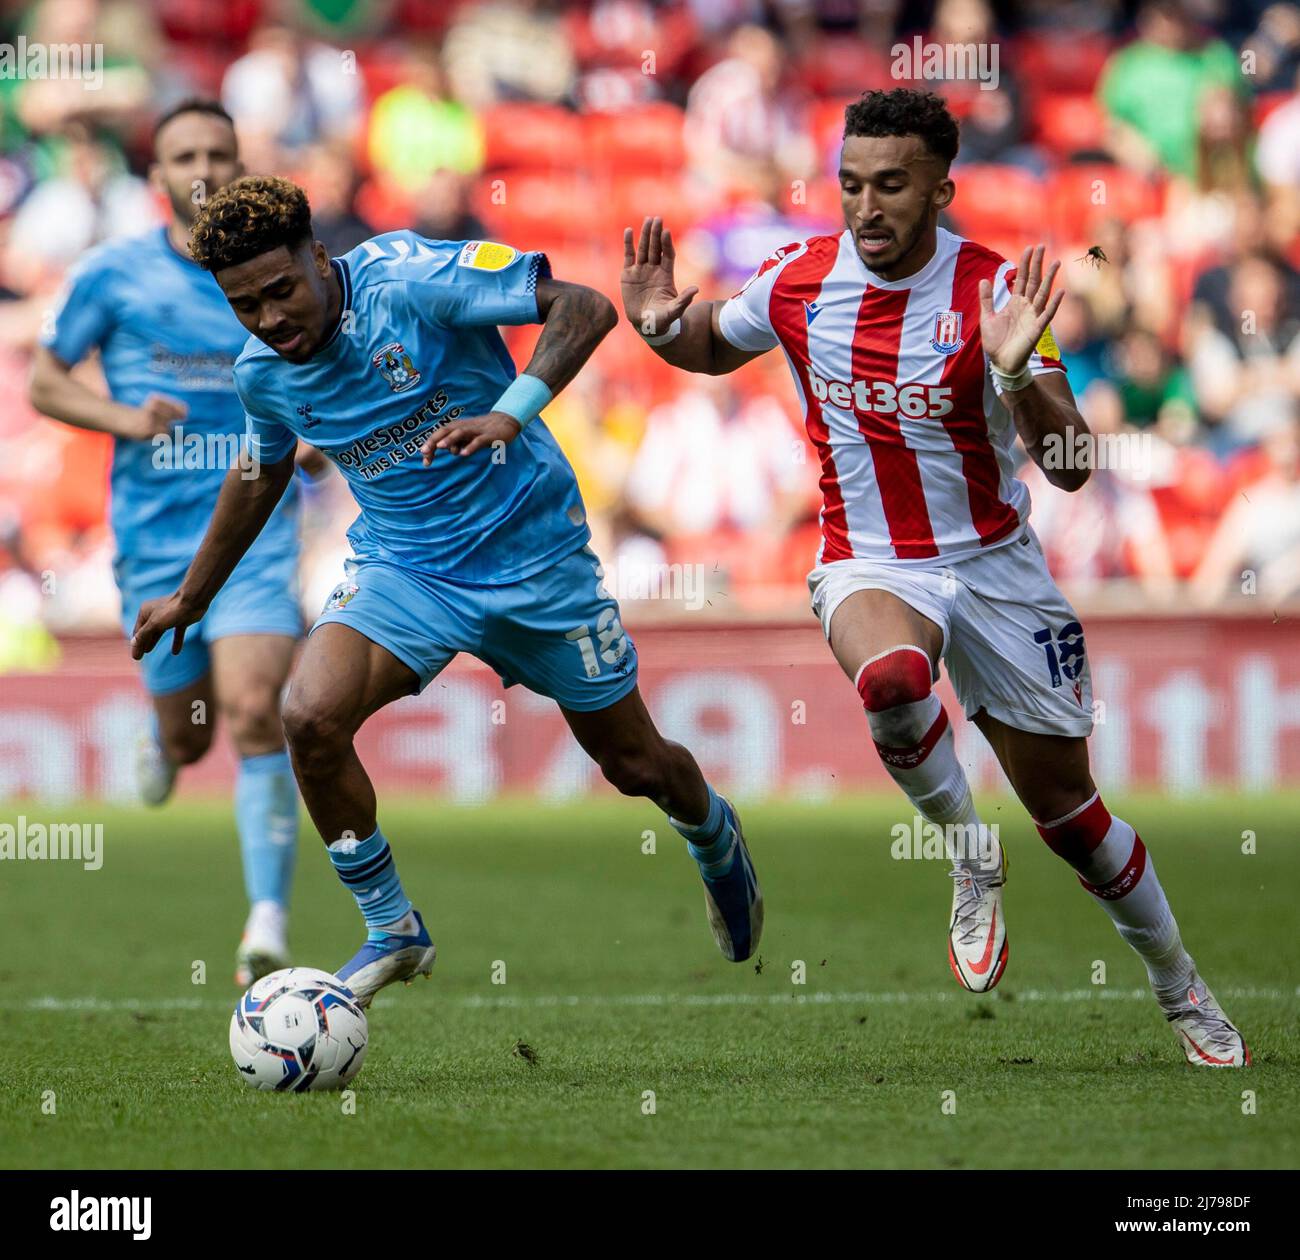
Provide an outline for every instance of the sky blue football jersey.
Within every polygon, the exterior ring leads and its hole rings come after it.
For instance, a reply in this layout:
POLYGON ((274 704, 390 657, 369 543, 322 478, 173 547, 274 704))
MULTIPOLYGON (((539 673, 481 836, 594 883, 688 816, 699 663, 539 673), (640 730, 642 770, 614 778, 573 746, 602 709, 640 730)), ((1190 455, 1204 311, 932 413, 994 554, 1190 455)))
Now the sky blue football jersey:
MULTIPOLYGON (((138 406, 153 392, 182 402, 189 410, 164 446, 148 441, 115 439, 111 478, 111 523, 120 556, 144 561, 192 558, 211 518, 222 481, 238 456, 245 429, 244 413, 235 389, 232 368, 248 336, 213 277, 174 249, 163 227, 142 235, 108 241, 87 252, 72 269, 42 343, 69 366, 98 348, 109 390, 117 402, 138 406)), ((292 486, 258 540, 259 549, 297 546, 296 489, 292 486)))
POLYGON ((575 475, 544 422, 536 418, 508 445, 462 457, 443 451, 425 468, 418 449, 429 434, 453 419, 487 414, 517 374, 497 326, 537 322, 536 281, 550 274, 546 256, 491 242, 433 241, 406 230, 376 236, 333 263, 344 293, 341 320, 326 344, 306 364, 293 364, 253 337, 235 365, 236 384, 246 409, 250 444, 264 463, 282 459, 299 436, 325 453, 347 479, 361 512, 348 534, 357 557, 382 559, 466 585, 489 586, 517 582, 586 544, 590 535, 575 475))

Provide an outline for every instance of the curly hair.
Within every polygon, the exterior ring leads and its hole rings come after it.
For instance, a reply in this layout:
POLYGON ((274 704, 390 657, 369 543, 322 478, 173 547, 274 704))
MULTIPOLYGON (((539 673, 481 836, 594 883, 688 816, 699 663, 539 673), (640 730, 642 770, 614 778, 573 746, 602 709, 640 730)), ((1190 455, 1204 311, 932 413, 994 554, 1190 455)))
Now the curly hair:
POLYGON ((211 273, 242 263, 283 245, 291 250, 312 239, 311 212, 307 197, 300 187, 281 177, 245 176, 233 181, 212 196, 197 215, 191 231, 190 254, 198 265, 211 273))
POLYGON ((880 137, 889 136, 915 136, 921 139, 932 154, 949 165, 955 157, 959 146, 958 125, 941 97, 933 93, 899 88, 888 91, 872 90, 846 108, 844 136, 880 137))

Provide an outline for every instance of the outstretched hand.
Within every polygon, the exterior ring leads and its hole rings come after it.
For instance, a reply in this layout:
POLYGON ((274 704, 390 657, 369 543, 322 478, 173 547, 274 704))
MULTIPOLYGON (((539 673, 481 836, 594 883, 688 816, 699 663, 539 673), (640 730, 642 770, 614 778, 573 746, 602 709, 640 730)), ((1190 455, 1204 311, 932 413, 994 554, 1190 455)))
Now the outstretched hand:
POLYGON ((690 286, 679 295, 674 280, 675 248, 670 232, 659 217, 647 217, 643 222, 639 237, 634 244, 633 228, 624 229, 624 264, 620 279, 625 314, 636 330, 645 337, 662 335, 685 311, 699 291, 698 286, 690 286))
POLYGON ((979 284, 980 329, 983 348, 993 365, 1006 375, 1015 376, 1026 366, 1030 355, 1058 309, 1064 295, 1063 291, 1051 294, 1053 283, 1060 266, 1059 261, 1053 263, 1045 276, 1042 271, 1046 246, 1039 245, 1023 251, 1008 301, 996 313, 993 308, 991 281, 982 279, 979 284))

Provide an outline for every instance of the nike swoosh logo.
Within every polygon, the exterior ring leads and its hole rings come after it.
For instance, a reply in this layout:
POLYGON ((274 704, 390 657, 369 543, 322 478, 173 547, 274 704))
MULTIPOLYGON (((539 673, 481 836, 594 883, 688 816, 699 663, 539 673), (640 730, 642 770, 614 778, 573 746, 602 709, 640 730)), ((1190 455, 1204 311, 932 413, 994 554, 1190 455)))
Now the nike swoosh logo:
POLYGON ((991 964, 997 925, 997 909, 995 906, 993 918, 983 957, 979 963, 972 963, 968 964, 973 972, 978 975, 983 975, 989 968, 991 964))
POLYGON ((1232 1065, 1233 1060, 1231 1058, 1221 1059, 1215 1057, 1205 1052, 1185 1031, 1180 1029, 1180 1033, 1201 1059, 1208 1063, 1216 1065, 1232 1065))

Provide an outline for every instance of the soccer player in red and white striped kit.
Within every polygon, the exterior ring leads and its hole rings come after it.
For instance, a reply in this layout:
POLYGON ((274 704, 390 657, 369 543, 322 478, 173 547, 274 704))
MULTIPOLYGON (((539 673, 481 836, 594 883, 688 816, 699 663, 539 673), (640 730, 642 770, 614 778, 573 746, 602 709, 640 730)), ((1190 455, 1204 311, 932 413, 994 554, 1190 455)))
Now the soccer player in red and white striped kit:
MULTIPOLYGON (((937 225, 957 191, 948 169, 958 150, 958 127, 939 96, 898 88, 871 92, 847 108, 839 175, 845 230, 777 249, 730 300, 694 302, 698 288, 675 289, 672 233, 655 217, 626 232, 622 292, 627 317, 661 359, 686 371, 720 375, 779 345, 787 359, 821 465, 822 543, 808 583, 830 647, 861 696, 873 740, 887 769, 923 817, 951 837, 983 834, 945 710, 932 690, 941 658, 964 711, 984 735, 1049 847, 1069 864, 1144 963, 1156 998, 1191 1064, 1219 1067, 1249 1065, 1247 1045, 1200 977, 1187 951, 1147 850, 1132 825, 1109 812, 1091 778, 1086 740, 1093 723, 1089 668, 1080 620, 1052 579, 1030 524, 1028 489, 1013 473, 1016 435, 1053 485, 1074 492, 1088 479, 1088 461, 1074 458, 1088 438, 1049 327, 1062 295, 1051 293, 1059 262, 1044 272, 1044 247, 1026 249, 1017 265, 937 225)), ((948 958, 957 980, 970 991, 990 991, 1002 976, 1009 953, 1002 898, 1007 863, 995 839, 982 849, 949 843, 954 887, 948 958)))

